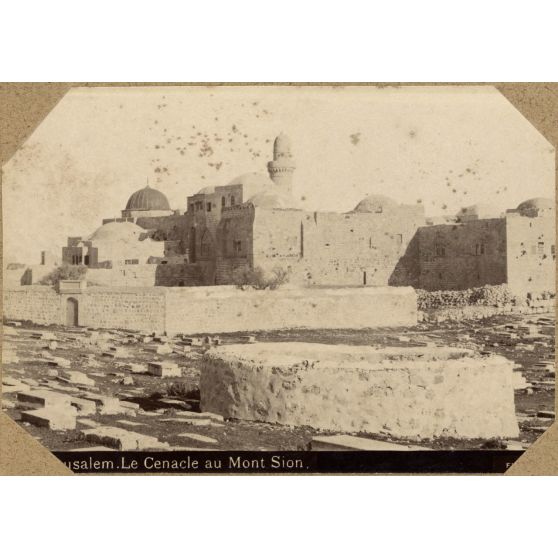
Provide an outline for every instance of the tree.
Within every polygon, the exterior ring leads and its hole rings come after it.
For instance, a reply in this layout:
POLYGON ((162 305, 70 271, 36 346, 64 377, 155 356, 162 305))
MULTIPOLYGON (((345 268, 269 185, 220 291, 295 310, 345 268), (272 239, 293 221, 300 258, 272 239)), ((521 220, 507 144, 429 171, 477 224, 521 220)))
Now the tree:
POLYGON ((280 286, 288 282, 289 278, 289 272, 279 267, 274 268, 271 272, 266 272, 260 267, 256 267, 253 269, 249 269, 245 268, 236 270, 233 274, 233 283, 239 287, 249 286, 259 290, 266 290, 264 289, 275 290, 280 286))
POLYGON ((71 265, 64 263, 43 278, 39 283, 43 285, 51 285, 58 289, 61 280, 80 280, 84 278, 87 272, 87 266, 83 265, 71 265))

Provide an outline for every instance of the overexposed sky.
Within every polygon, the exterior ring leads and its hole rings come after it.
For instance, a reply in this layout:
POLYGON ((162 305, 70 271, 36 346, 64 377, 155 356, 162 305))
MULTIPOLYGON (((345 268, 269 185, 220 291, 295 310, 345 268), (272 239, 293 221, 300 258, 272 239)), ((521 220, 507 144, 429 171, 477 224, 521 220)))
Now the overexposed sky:
POLYGON ((423 202, 428 215, 456 213, 461 207, 480 202, 489 203, 502 211, 534 196, 554 197, 554 149, 494 87, 443 87, 226 87, 75 88, 67 94, 3 169, 4 262, 38 263, 40 250, 59 251, 68 236, 88 235, 100 225, 103 218, 119 216, 129 196, 148 182, 166 194, 173 208, 185 209, 186 197, 204 186, 225 184, 242 172, 264 172, 272 154, 273 139, 281 130, 291 137, 296 163, 294 195, 304 209, 349 211, 367 194, 385 194, 402 203, 423 202))

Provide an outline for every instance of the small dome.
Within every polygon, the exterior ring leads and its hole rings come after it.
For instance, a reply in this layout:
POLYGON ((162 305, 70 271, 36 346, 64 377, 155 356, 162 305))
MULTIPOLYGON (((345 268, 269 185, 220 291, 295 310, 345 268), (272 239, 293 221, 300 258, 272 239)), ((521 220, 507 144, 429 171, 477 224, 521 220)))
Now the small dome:
POLYGON ((246 173, 238 176, 229 182, 227 185, 231 186, 236 185, 240 185, 244 187, 251 188, 263 189, 267 187, 275 187, 274 183, 270 180, 269 176, 259 173, 253 172, 251 173, 246 173))
POLYGON ((94 243, 103 242, 111 242, 115 243, 133 241, 139 240, 141 234, 145 233, 144 229, 133 223, 127 221, 121 222, 115 221, 104 224, 100 227, 91 235, 86 239, 89 241, 93 241, 94 243))
POLYGON ((381 213, 387 209, 391 209, 397 206, 397 203, 390 198, 386 196, 380 195, 373 195, 365 198, 355 207, 354 212, 377 213, 381 213))
POLYGON ((213 186, 206 186, 198 191, 196 194, 197 195, 210 195, 215 193, 215 187, 213 186))
POLYGON ((296 208, 294 201, 290 199, 290 197, 282 195, 278 193, 266 192, 262 192, 254 195, 248 199, 247 203, 250 203, 256 207, 267 209, 289 209, 296 208))
POLYGON ((165 195, 161 192, 148 186, 135 192, 130 197, 126 206, 126 210, 170 210, 169 203, 165 195))
POLYGON ((490 205, 481 203, 480 204, 476 204, 466 207, 461 208, 456 215, 458 218, 462 220, 498 218, 502 214, 497 209, 490 205))
POLYGON ((525 201, 518 205, 517 210, 521 215, 529 217, 535 217, 541 214, 546 213, 550 213, 554 212, 555 208, 555 203, 553 199, 540 197, 538 198, 533 198, 525 201))

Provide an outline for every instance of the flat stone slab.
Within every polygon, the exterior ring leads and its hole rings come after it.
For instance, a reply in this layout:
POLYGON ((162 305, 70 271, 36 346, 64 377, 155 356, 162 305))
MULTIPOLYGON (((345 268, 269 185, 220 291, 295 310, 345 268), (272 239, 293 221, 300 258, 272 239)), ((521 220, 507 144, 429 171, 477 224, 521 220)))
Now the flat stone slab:
POLYGON ((127 420, 121 420, 115 421, 118 423, 127 426, 142 426, 145 424, 127 420))
POLYGON ((209 412, 205 412, 183 411, 177 411, 175 414, 182 417, 197 418, 201 419, 204 418, 221 422, 225 421, 224 420, 224 416, 209 412))
POLYGON ((161 442, 155 437, 142 434, 116 427, 104 426, 81 431, 87 441, 109 446, 122 451, 133 450, 162 449, 170 447, 167 443, 161 442))
POLYGON ((54 407, 58 408, 71 406, 71 398, 70 396, 53 391, 47 390, 33 390, 29 391, 22 391, 17 394, 17 400, 20 405, 35 408, 50 407, 54 407))
POLYGON ((51 358, 47 358, 46 361, 49 366, 56 366, 65 368, 69 368, 71 365, 71 361, 67 359, 60 357, 53 357, 51 358))
POLYGON ((70 404, 76 409, 79 416, 88 416, 96 414, 97 410, 95 401, 93 401, 77 397, 71 397, 70 404))
POLYGON ((142 364, 130 363, 125 366, 125 369, 129 370, 131 373, 136 374, 144 374, 148 372, 148 366, 144 364, 142 364))
POLYGON ((95 381, 91 378, 90 378, 84 373, 76 371, 60 371, 58 374, 58 378, 62 381, 73 384, 77 384, 87 386, 95 386, 95 381))
POLYGON ((93 420, 89 419, 78 418, 77 421, 80 425, 86 426, 91 428, 94 427, 99 426, 99 423, 93 420))
POLYGON ((72 407, 67 407, 62 409, 46 407, 45 408, 33 410, 21 411, 21 420, 41 427, 46 427, 52 430, 72 430, 76 428, 76 410, 72 407))
POLYGON ((335 435, 331 436, 317 436, 312 438, 312 450, 316 450, 331 451, 335 450, 358 451, 427 451, 430 449, 425 447, 403 444, 399 444, 388 442, 375 440, 349 435, 335 435))
POLYGON ((174 422, 188 424, 188 425, 207 426, 211 424, 211 420, 206 418, 193 418, 175 417, 170 418, 164 418, 160 419, 160 422, 174 422))
POLYGON ((216 439, 206 436, 194 433, 183 433, 178 435, 181 437, 184 437, 197 441, 204 443, 215 444, 219 443, 216 439))
POLYGON ((30 386, 21 381, 16 379, 2 376, 2 384, 1 393, 3 394, 25 392, 31 390, 30 386))
POLYGON ((471 349, 448 347, 376 347, 284 342, 228 345, 208 350, 203 357, 200 381, 200 406, 202 410, 216 413, 225 417, 298 426, 306 426, 343 433, 363 432, 387 435, 393 438, 422 438, 451 437, 465 439, 515 438, 520 434, 515 414, 513 363, 498 355, 483 356, 471 349))
POLYGON ((167 361, 163 362, 154 361, 148 363, 148 373, 155 376, 162 377, 178 377, 182 375, 181 368, 174 362, 167 361))

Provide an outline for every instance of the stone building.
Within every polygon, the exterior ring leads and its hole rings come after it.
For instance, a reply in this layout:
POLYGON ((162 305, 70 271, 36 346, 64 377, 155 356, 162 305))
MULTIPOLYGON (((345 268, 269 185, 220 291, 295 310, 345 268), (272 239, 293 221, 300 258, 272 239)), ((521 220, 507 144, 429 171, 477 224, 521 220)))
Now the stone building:
POLYGON ((67 246, 62 249, 62 259, 64 263, 75 265, 83 265, 93 268, 110 268, 116 266, 146 264, 156 261, 164 256, 164 245, 150 238, 145 229, 129 221, 116 221, 105 223, 87 238, 77 237, 69 237, 67 246))
POLYGON ((535 198, 523 202, 515 210, 509 210, 501 217, 486 217, 485 211, 475 214, 476 205, 465 212, 460 212, 456 223, 422 227, 417 230, 417 251, 419 258, 419 274, 413 286, 428 290, 458 290, 487 285, 508 284, 511 290, 518 293, 548 291, 555 291, 555 205, 553 199, 535 198))
POLYGON ((240 206, 224 210, 217 234, 217 260, 216 283, 229 284, 238 270, 259 267, 268 271, 278 268, 287 270, 293 283, 305 285, 409 285, 413 262, 409 255, 411 242, 419 226, 424 225, 424 208, 420 205, 401 205, 383 196, 371 196, 361 201, 352 212, 345 213, 304 211, 289 206, 282 197, 272 194, 258 194, 240 206))
POLYGON ((278 268, 288 272, 290 284, 309 286, 411 286, 428 290, 457 290, 486 285, 507 284, 517 292, 553 290, 555 273, 554 202, 539 198, 525 202, 501 215, 490 206, 479 204, 462 209, 454 216, 426 220, 423 206, 399 204, 385 196, 375 195, 363 199, 353 210, 345 213, 301 210, 291 196, 296 166, 289 138, 281 133, 274 141, 272 160, 267 165, 267 174, 252 173, 242 174, 225 184, 205 187, 186 199, 186 211, 172 210, 164 193, 147 186, 133 193, 118 218, 105 219, 101 228, 87 238, 69 238, 63 253, 63 262, 89 266, 88 278, 102 285, 169 286, 196 286, 234 283, 243 272, 256 268, 268 271, 278 268))

